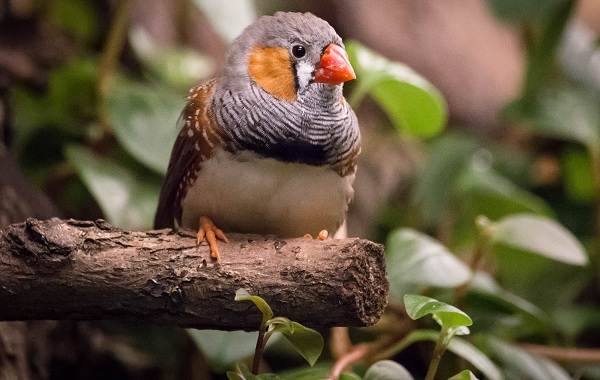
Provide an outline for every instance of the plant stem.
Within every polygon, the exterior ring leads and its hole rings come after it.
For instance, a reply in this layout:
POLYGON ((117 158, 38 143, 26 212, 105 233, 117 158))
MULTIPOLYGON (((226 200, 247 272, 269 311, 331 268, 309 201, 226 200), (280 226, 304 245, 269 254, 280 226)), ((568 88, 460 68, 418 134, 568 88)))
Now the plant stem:
POLYGON ((348 352, 339 358, 334 364, 331 370, 328 380, 338 380, 340 376, 345 369, 352 364, 361 360, 368 355, 371 349, 370 345, 366 343, 361 343, 356 345, 348 352))
POLYGON ((585 348, 567 347, 547 346, 536 344, 528 344, 526 343, 519 345, 527 351, 547 358, 561 362, 584 363, 596 363, 600 362, 600 348, 585 348))
POLYGON ((110 88, 110 83, 116 69, 118 60, 126 40, 130 11, 132 4, 132 0, 121 0, 118 3, 108 36, 101 55, 99 69, 97 84, 98 102, 98 119, 103 131, 108 132, 110 131, 106 109, 105 98, 110 88))
POLYGON ((436 375, 439 364, 444 353, 446 349, 447 344, 446 340, 447 340, 447 331, 442 331, 436 343, 433 353, 432 358, 429 365, 425 379, 426 380, 434 380, 436 375))
POLYGON ((457 213, 455 208, 450 207, 442 213, 439 223, 437 224, 436 235, 437 239, 442 243, 447 246, 451 243, 452 236, 456 222, 457 213))
POLYGON ((329 343, 332 356, 334 359, 338 359, 347 353, 351 350, 353 346, 351 341, 349 335, 348 327, 333 327, 330 331, 329 343))
POLYGON ((533 47, 529 49, 526 78, 522 93, 522 99, 530 103, 535 94, 543 84, 553 67, 552 62, 564 31, 573 12, 576 8, 577 1, 573 0, 569 0, 560 3, 554 7, 548 17, 542 31, 541 36, 537 41, 533 47))
POLYGON ((476 272, 487 252, 489 245, 490 233, 491 235, 490 226, 491 222, 483 216, 478 218, 476 222, 478 231, 477 238, 469 264, 469 267, 472 273, 470 279, 464 284, 456 288, 454 296, 454 304, 460 307, 465 296, 472 282, 476 272))
POLYGON ((266 323, 261 323, 261 325, 258 332, 258 336, 256 344, 254 358, 253 357, 252 374, 258 374, 262 357, 266 343, 265 335, 267 326, 266 327, 266 323))
POLYGON ((596 189, 596 203, 595 207, 596 211, 595 226, 596 237, 600 240, 600 194, 600 175, 600 147, 597 145, 593 145, 588 147, 590 157, 592 164, 593 176, 596 189))

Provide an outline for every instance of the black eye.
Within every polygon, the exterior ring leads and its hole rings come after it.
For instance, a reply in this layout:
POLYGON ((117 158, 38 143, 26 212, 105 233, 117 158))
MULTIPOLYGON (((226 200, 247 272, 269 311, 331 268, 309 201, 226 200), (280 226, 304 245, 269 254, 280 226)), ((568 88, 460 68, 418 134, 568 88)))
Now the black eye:
POLYGON ((306 54, 306 49, 304 46, 297 44, 292 46, 292 53, 295 58, 303 58, 306 54))

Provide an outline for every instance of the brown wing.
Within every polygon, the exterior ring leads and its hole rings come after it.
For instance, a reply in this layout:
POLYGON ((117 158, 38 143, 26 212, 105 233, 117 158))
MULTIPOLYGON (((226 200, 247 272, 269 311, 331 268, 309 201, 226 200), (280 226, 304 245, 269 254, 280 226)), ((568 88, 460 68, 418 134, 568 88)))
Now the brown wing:
POLYGON ((223 145, 223 136, 220 132, 215 122, 209 107, 214 89, 215 80, 211 80, 191 89, 187 99, 187 103, 181 114, 179 122, 183 124, 180 132, 173 147, 166 176, 163 183, 153 227, 158 228, 173 227, 175 219, 180 223, 182 211, 181 203, 185 196, 188 188, 195 180, 202 161, 211 157, 217 147, 223 145))

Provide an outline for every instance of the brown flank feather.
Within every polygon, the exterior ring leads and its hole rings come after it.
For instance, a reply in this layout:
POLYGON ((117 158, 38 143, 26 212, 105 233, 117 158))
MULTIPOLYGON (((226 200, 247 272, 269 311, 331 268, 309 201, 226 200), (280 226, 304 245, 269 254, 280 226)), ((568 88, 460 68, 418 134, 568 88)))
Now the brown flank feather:
POLYGON ((297 96, 295 81, 292 64, 290 60, 289 54, 286 48, 272 47, 255 47, 249 55, 248 66, 248 70, 251 79, 257 83, 262 88, 273 96, 286 101, 291 102, 295 101, 297 96))
POLYGON ((185 197, 188 188, 195 180, 203 162, 212 156, 217 147, 226 146, 225 136, 215 123, 209 105, 214 89, 215 81, 211 80, 191 89, 181 117, 184 124, 177 138, 172 151, 168 170, 162 186, 157 212, 155 217, 154 228, 160 228, 173 227, 175 219, 180 222, 182 210, 181 203, 185 197))

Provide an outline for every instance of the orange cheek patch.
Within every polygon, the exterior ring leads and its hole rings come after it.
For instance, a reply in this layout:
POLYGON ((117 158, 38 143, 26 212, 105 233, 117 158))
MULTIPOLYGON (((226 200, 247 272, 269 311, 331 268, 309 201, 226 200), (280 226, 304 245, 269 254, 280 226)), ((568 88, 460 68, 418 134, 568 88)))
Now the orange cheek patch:
POLYGON ((296 100, 297 97, 293 69, 288 52, 286 48, 270 47, 256 47, 251 51, 248 62, 248 71, 251 78, 254 81, 262 88, 277 98, 291 102, 296 100))

